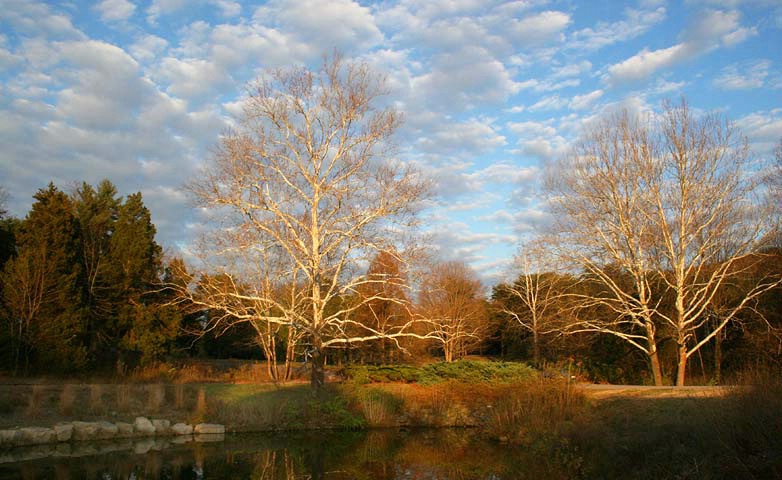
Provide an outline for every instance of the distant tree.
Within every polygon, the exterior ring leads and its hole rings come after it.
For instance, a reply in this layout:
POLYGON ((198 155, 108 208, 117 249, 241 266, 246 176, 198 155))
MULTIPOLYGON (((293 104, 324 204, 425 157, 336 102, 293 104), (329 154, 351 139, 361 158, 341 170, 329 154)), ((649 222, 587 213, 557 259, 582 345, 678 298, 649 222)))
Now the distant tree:
MULTIPOLYGON (((388 331, 393 328, 408 324, 411 320, 410 303, 408 297, 408 282, 405 277, 404 266, 400 259, 392 252, 380 252, 372 260, 368 268, 366 276, 366 282, 358 287, 356 295, 360 306, 353 314, 356 321, 376 331, 388 331)), ((400 352, 396 345, 397 340, 382 338, 371 342, 361 347, 370 357, 385 363, 391 363, 394 352, 400 352)))
POLYGON ((7 192, 0 186, 0 270, 2 269, 6 261, 16 253, 16 248, 15 233, 18 229, 20 221, 10 216, 5 208, 7 200, 7 192))
POLYGON ((542 247, 531 245, 521 249, 514 262, 514 267, 520 273, 512 284, 501 284, 495 290, 495 298, 494 307, 517 327, 527 332, 531 337, 534 363, 539 363, 541 359, 541 342, 544 335, 556 332, 563 327, 563 318, 568 313, 568 291, 574 282, 571 278, 556 272, 554 263, 547 260, 547 253, 542 247))
POLYGON ((418 315, 430 324, 430 336, 436 339, 443 351, 446 362, 451 362, 462 357, 481 344, 488 330, 488 312, 482 284, 473 270, 463 262, 452 261, 436 264, 422 281, 418 298, 418 315))
POLYGON ((659 327, 668 331, 677 344, 677 385, 685 385, 687 361, 758 297, 779 283, 777 278, 761 278, 745 292, 741 301, 728 311, 706 333, 696 338, 695 332, 708 327, 708 312, 719 292, 763 258, 755 249, 765 232, 764 215, 756 198, 756 184, 748 173, 747 142, 727 121, 715 115, 695 116, 684 101, 679 105, 666 104, 661 116, 644 121, 632 118, 626 113, 604 120, 589 128, 575 148, 549 173, 548 192, 557 226, 553 244, 565 260, 581 267, 588 277, 604 287, 598 295, 581 295, 582 314, 574 329, 615 335, 648 354, 656 385, 663 383, 657 347, 659 327), (596 319, 582 315, 597 304, 616 312, 612 319, 596 319), (626 278, 628 282, 618 283, 616 278, 626 278), (619 270, 619 277, 607 269, 619 270))
POLYGON ((195 299, 192 291, 183 291, 183 298, 215 311, 222 310, 227 314, 210 317, 215 323, 237 318, 292 327, 304 335, 313 388, 323 385, 326 348, 406 335, 405 326, 388 331, 377 330, 351 319, 360 304, 343 302, 344 297, 352 297, 367 280, 358 270, 380 252, 394 251, 416 223, 415 212, 428 187, 416 171, 389 157, 390 139, 400 122, 400 115, 391 108, 375 108, 375 102, 385 91, 382 79, 372 73, 366 64, 349 62, 336 55, 315 72, 300 68, 272 71, 255 86, 245 103, 245 113, 236 130, 224 135, 219 150, 192 188, 199 205, 217 214, 220 226, 209 234, 202 259, 215 265, 216 273, 229 276, 231 289, 220 294, 195 299), (346 337, 347 328, 358 328, 358 334, 346 337), (246 302, 256 304, 248 311, 246 302))

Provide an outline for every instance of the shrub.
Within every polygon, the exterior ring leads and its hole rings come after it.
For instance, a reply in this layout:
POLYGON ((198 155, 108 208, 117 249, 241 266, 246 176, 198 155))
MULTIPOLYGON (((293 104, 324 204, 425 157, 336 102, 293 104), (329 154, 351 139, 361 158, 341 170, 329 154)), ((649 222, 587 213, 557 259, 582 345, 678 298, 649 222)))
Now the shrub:
POLYGON ((537 377, 537 371, 526 364, 511 362, 492 362, 464 360, 450 363, 442 362, 429 364, 421 367, 408 365, 365 366, 359 365, 346 367, 345 373, 348 379, 357 384, 400 382, 407 383, 433 384, 445 381, 453 381, 469 383, 485 383, 489 382, 508 383, 532 379, 537 377))

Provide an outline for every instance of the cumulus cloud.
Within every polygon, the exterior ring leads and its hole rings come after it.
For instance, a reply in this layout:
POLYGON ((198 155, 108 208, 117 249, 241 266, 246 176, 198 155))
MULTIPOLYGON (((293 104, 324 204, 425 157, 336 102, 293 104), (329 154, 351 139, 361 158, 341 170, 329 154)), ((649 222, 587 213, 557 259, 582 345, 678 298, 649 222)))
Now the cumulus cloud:
POLYGON ((637 9, 629 8, 624 10, 625 18, 619 21, 610 23, 606 22, 600 22, 595 26, 581 29, 573 33, 568 39, 567 48, 576 50, 591 51, 640 36, 665 19, 667 10, 661 6, 651 5, 649 9, 637 9))
POLYGON ((611 85, 644 80, 648 78, 657 71, 713 50, 722 46, 732 46, 752 35, 755 29, 743 27, 739 24, 740 14, 736 11, 707 10, 699 14, 694 22, 685 31, 683 35, 683 41, 670 47, 654 50, 645 49, 625 60, 610 66, 604 80, 611 85))
POLYGON ((120 21, 125 20, 132 16, 135 11, 136 7, 134 4, 126 0, 103 0, 93 7, 100 12, 101 18, 105 21, 120 21))
POLYGON ((513 21, 509 34, 515 39, 524 44, 535 44, 555 40, 561 40, 565 38, 562 33, 572 21, 569 14, 558 11, 545 11, 533 14, 521 19, 513 21))
POLYGON ((52 39, 85 38, 86 36, 72 24, 71 20, 67 15, 53 11, 52 7, 44 3, 27 0, 3 0, 0 7, 3 13, 0 17, 0 21, 10 24, 16 32, 45 36, 52 39))
POLYGON ((769 155, 782 136, 782 109, 777 108, 767 111, 759 111, 744 116, 736 120, 736 124, 742 132, 748 136, 752 145, 754 151, 759 154, 769 155))
POLYGON ((719 88, 729 90, 737 90, 759 88, 764 85, 769 75, 769 70, 772 64, 770 60, 757 60, 750 62, 746 62, 739 65, 734 64, 724 68, 719 76, 714 79, 713 84, 719 88))
POLYGON ((573 97, 569 105, 571 109, 576 110, 582 110, 588 108, 594 104, 597 100, 603 96, 604 91, 599 89, 582 95, 577 95, 573 97))
POLYGON ((383 35, 375 23, 373 15, 369 9, 351 0, 273 0, 255 10, 253 18, 256 23, 271 26, 293 37, 299 42, 309 45, 316 55, 327 53, 333 47, 345 52, 353 52, 376 45, 383 39, 383 35))
POLYGON ((440 110, 458 107, 469 108, 479 103, 496 103, 503 101, 518 90, 511 74, 503 63, 495 58, 485 49, 473 47, 467 47, 458 51, 444 53, 436 57, 429 71, 411 79, 411 89, 415 95, 414 103, 426 105, 431 108, 440 110))

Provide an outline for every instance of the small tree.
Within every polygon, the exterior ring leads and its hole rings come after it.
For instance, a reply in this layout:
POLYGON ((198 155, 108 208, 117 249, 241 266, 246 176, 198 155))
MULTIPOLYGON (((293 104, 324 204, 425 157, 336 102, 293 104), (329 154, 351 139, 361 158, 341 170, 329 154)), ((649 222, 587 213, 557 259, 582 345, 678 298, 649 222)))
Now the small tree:
POLYGON ((519 272, 518 276, 512 284, 500 284, 495 291, 495 307, 498 312, 506 316, 517 326, 531 335, 534 362, 539 363, 541 356, 541 337, 559 330, 563 325, 562 319, 567 311, 568 288, 574 283, 570 278, 556 272, 553 263, 547 257, 547 252, 539 245, 523 248, 516 257, 514 265, 519 272))
POLYGON ((418 302, 418 314, 431 325, 431 337, 435 338, 442 348, 446 362, 451 362, 465 355, 483 341, 488 330, 488 315, 487 306, 483 293, 483 287, 473 270, 464 263, 452 261, 436 264, 422 282, 418 302))
POLYGON ((416 223, 415 210, 429 188, 416 171, 390 157, 390 139, 400 122, 400 114, 391 108, 375 108, 376 99, 385 92, 383 80, 371 72, 367 64, 348 62, 336 55, 314 72, 299 68, 273 71, 256 84, 245 102, 245 113, 237 128, 223 136, 220 147, 192 189, 199 206, 218 214, 218 228, 209 233, 201 249, 203 262, 230 279, 221 294, 198 298, 191 290, 182 289, 182 298, 211 310, 227 313, 211 317, 215 326, 230 319, 288 326, 303 334, 312 368, 311 384, 316 388, 323 384, 326 347, 408 335, 410 323, 382 330, 353 320, 352 313, 378 296, 364 296, 359 303, 344 300, 357 294, 362 285, 376 281, 358 273, 380 251, 398 255, 401 235, 408 235, 416 223))

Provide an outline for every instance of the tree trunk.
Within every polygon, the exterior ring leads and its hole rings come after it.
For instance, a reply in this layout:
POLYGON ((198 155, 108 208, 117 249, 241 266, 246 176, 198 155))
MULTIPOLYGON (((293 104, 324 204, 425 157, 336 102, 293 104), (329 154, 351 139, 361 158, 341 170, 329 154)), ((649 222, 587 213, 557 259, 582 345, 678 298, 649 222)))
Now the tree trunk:
POLYGON ((686 346, 680 346, 679 351, 679 357, 678 362, 677 373, 676 386, 681 387, 685 385, 685 380, 687 361, 688 359, 686 350, 686 346))
POLYGON ((649 355, 653 377, 654 378, 655 386, 663 386, 663 379, 662 374, 661 367, 657 350, 655 349, 649 355))
POLYGON ((714 367, 714 377, 716 384, 720 385, 721 381, 721 373, 722 351, 722 333, 715 334, 714 367))
POLYGON ((649 348, 649 355, 653 377, 654 378, 655 386, 663 386, 663 380, 661 367, 657 348, 653 323, 647 319, 646 324, 647 341, 649 348))
POLYGON ((311 370, 311 387, 315 390, 319 390, 324 386, 325 378, 325 355, 323 351, 321 338, 319 336, 313 338, 312 343, 311 370))
POLYGON ((540 366, 540 355, 539 334, 536 328, 533 331, 533 359, 536 366, 540 366))

